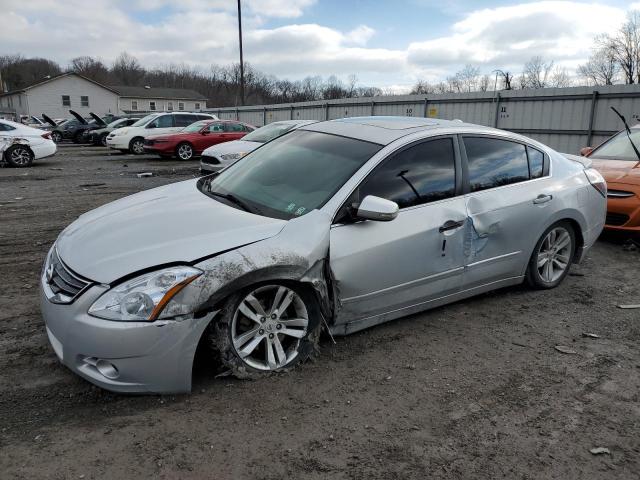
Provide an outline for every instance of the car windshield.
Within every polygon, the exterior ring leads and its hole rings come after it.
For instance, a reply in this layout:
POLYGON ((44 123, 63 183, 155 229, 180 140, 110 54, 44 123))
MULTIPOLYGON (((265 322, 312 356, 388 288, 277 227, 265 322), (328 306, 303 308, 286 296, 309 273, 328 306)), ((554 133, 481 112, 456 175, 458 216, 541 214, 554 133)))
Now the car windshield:
POLYGON ((284 219, 290 219, 307 213, 323 206, 356 171, 383 146, 377 144, 323 133, 298 130, 283 136, 254 151, 217 175, 203 178, 198 182, 198 187, 202 192, 236 207, 261 215, 284 219))
MULTIPOLYGON (((624 160, 638 162, 638 158, 628 137, 626 131, 621 131, 603 144, 596 148, 590 156, 592 158, 619 160, 624 160)), ((631 129, 630 137, 637 148, 640 149, 640 128, 631 129)))
POLYGON ((158 114, 151 114, 142 118, 130 126, 135 127, 137 127, 144 126, 152 120, 158 116, 158 114))
POLYGON ((115 128, 125 124, 127 120, 128 119, 124 118, 122 119, 118 119, 114 121, 113 121, 106 126, 109 128, 115 128))
POLYGON ((191 124, 186 127, 182 130, 183 133, 186 132, 192 133, 200 131, 208 122, 206 121, 198 121, 196 122, 191 124))
POLYGON ((280 123, 273 123, 260 128, 259 128, 244 136, 243 140, 261 143, 265 143, 286 133, 296 126, 295 124, 287 123, 286 124, 280 123))

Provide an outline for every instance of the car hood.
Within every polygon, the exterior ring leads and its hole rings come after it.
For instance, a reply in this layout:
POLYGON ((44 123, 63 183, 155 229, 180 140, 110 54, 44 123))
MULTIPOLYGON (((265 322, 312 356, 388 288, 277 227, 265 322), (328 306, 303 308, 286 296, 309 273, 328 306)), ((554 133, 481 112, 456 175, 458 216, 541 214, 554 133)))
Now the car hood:
POLYGON ((226 154, 246 152, 247 153, 257 148, 263 143, 243 140, 236 140, 234 141, 226 142, 209 147, 203 151, 203 155, 213 156, 226 154))
POLYGON ((286 225, 286 221, 252 214, 229 206, 207 196, 197 189, 197 180, 188 180, 132 195, 103 206, 82 215, 61 233, 56 244, 61 259, 75 272, 91 280, 108 284, 134 272, 166 264, 177 263, 190 263, 199 259, 274 236, 286 225))
POLYGON ((593 167, 597 169, 603 176, 608 183, 616 183, 640 185, 640 166, 635 166, 639 163, 634 161, 614 160, 606 160, 594 158, 591 158, 593 167))

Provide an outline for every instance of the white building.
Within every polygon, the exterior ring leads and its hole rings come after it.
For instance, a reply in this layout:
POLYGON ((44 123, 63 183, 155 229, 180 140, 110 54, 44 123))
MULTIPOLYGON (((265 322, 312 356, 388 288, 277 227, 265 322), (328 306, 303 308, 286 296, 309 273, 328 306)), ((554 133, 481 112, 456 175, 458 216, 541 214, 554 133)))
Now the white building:
POLYGON ((206 108, 206 97, 192 90, 167 88, 118 86, 106 86, 78 74, 71 72, 45 79, 41 82, 22 89, 0 94, 0 114, 6 117, 12 115, 17 119, 23 116, 33 116, 40 117, 43 113, 52 118, 68 118, 70 108, 86 118, 92 112, 100 116, 110 113, 115 114, 174 110, 195 111, 206 108))

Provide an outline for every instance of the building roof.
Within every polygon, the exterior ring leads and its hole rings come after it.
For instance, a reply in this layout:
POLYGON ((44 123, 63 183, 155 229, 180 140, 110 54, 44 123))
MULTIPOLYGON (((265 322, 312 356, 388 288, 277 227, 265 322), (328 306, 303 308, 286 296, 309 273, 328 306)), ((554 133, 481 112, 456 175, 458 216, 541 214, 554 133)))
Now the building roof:
POLYGON ((21 93, 34 88, 64 77, 71 76, 76 76, 96 85, 112 92, 118 94, 112 87, 109 87, 99 83, 89 78, 79 74, 75 72, 66 72, 64 73, 45 77, 42 81, 38 82, 26 87, 3 93, 0 93, 0 97, 14 94, 21 93))
POLYGON ((136 98, 162 99, 189 100, 206 100, 206 97, 196 91, 188 89, 172 88, 154 87, 120 86, 110 86, 109 88, 118 93, 121 97, 136 98))

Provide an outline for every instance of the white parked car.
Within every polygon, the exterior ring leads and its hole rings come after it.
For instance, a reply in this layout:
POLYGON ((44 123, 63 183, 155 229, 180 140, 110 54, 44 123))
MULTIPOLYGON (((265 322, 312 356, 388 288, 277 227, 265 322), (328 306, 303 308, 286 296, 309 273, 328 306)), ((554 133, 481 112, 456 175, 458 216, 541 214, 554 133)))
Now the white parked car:
POLYGON ((238 140, 216 144, 204 150, 202 154, 200 168, 202 173, 208 173, 217 171, 234 163, 245 155, 267 142, 272 140, 296 128, 316 122, 315 120, 285 120, 271 123, 257 129, 238 140))
POLYGON ((146 136, 165 134, 177 132, 196 121, 213 119, 217 120, 218 116, 201 113, 178 112, 161 112, 147 115, 131 126, 114 130, 108 136, 106 140, 107 146, 114 149, 135 154, 140 154, 144 153, 144 140, 146 136))
POLYGON ((0 120, 0 160, 4 160, 9 165, 15 167, 27 167, 31 165, 35 159, 41 159, 55 154, 57 149, 56 145, 51 139, 51 133, 38 129, 26 126, 22 124, 6 120, 0 120))

